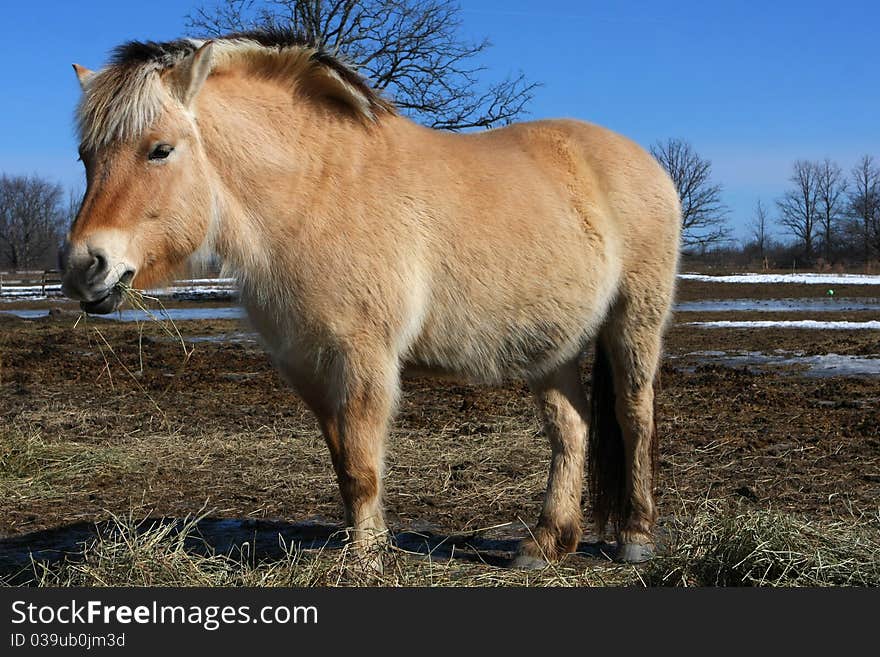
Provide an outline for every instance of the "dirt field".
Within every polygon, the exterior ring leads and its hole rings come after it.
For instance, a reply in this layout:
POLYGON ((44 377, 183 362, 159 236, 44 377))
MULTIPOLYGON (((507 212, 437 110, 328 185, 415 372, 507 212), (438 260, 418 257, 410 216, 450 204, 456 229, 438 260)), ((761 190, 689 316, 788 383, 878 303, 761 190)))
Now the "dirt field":
MULTIPOLYGON (((312 417, 274 371, 259 344, 240 332, 248 330, 236 321, 178 322, 191 356, 156 324, 135 325, 92 319, 78 322, 74 306, 61 305, 60 313, 34 321, 0 315, 0 574, 15 582, 34 578, 29 559, 54 561, 94 534, 94 523, 118 515, 132 519, 207 516, 199 529, 214 551, 225 552, 248 541, 257 559, 279 559, 278 535, 306 547, 339 545, 331 539, 342 514, 328 455, 312 417), (234 335, 234 340, 208 341, 203 338, 234 335)), ((880 319, 880 311, 841 313, 680 313, 668 336, 659 399, 661 536, 676 544, 675 528, 693 519, 710 499, 713 512, 739 514, 771 512, 820 524, 868 518, 875 532, 880 488, 880 376, 810 376, 796 366, 765 370, 720 365, 688 354, 722 351, 797 352, 802 355, 880 356, 880 331, 699 329, 681 323, 719 319, 809 319, 863 321, 880 319)), ((491 389, 413 379, 408 382, 389 446, 385 497, 389 524, 403 550, 426 553, 480 583, 507 576, 499 566, 538 516, 550 457, 527 390, 520 384, 491 389)), ((611 565, 601 554, 604 545, 588 531, 581 551, 545 577, 573 576, 572 583, 640 583, 639 569, 611 565)), ((825 294, 821 285, 728 285, 683 282, 678 299, 795 298, 825 294)), ((877 298, 880 290, 872 286, 836 287, 836 298, 877 298)), ((513 575, 503 583, 541 583, 541 575, 513 575)))

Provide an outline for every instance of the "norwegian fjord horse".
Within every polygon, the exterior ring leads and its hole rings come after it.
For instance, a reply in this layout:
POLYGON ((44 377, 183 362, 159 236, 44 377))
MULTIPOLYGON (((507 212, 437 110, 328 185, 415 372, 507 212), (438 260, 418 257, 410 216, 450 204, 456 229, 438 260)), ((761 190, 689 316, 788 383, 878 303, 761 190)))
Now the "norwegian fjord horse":
POLYGON ((206 253, 217 253, 239 282, 242 302, 282 374, 316 414, 330 453, 356 546, 378 545, 385 530, 381 500, 384 444, 405 371, 413 370, 491 384, 510 378, 525 379, 533 391, 553 449, 544 507, 532 536, 522 542, 516 565, 534 565, 575 550, 582 533, 582 482, 588 455, 593 518, 599 530, 615 522, 619 560, 640 561, 651 555, 657 511, 653 497, 656 451, 653 386, 672 300, 679 253, 680 211, 675 188, 659 163, 634 143, 603 128, 572 120, 535 121, 478 133, 460 134, 431 130, 402 117, 355 72, 335 58, 285 33, 253 32, 204 41, 129 43, 117 49, 109 65, 96 73, 75 65, 84 92, 77 116, 88 185, 83 203, 63 249, 65 291, 89 312, 108 313, 119 305, 124 284, 144 288, 161 284, 206 253), (590 403, 580 382, 579 359, 592 342, 597 343, 590 403))

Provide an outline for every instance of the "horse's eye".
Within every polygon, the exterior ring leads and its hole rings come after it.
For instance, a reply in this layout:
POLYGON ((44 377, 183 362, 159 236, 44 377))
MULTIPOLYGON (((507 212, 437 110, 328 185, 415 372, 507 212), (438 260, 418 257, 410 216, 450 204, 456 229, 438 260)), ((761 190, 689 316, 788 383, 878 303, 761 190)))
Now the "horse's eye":
POLYGON ((149 160, 159 160, 166 159, 174 149, 174 147, 168 144, 157 144, 150 153, 148 157, 149 160))

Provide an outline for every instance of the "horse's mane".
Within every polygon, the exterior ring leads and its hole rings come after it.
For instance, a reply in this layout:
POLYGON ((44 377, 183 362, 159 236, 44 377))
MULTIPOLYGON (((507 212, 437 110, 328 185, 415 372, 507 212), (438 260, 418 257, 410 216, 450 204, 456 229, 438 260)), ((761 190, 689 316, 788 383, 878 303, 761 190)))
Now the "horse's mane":
MULTIPOLYGON (((136 137, 149 127, 161 110, 163 99, 160 76, 199 48, 206 40, 180 39, 167 42, 131 41, 116 47, 112 52, 108 66, 89 78, 77 113, 77 123, 83 146, 94 147, 104 145, 113 140, 136 137)), ((288 78, 292 84, 301 83, 309 94, 335 99, 357 117, 374 122, 380 114, 395 113, 394 106, 369 85, 364 78, 345 62, 292 31, 281 29, 268 29, 228 34, 214 39, 212 71, 243 65, 259 72, 288 78)))

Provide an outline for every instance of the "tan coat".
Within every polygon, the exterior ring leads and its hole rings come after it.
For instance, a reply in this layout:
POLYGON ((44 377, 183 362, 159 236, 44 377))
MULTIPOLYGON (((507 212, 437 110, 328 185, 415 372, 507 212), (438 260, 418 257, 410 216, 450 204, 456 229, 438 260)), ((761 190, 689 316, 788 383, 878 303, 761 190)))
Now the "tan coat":
POLYGON ((112 302, 119 277, 139 286, 157 285, 198 256, 216 251, 241 284, 243 304, 281 371, 316 413, 334 460, 349 523, 367 546, 382 532, 381 481, 383 443, 405 369, 488 383, 512 377, 529 381, 546 422, 554 455, 544 508, 533 539, 524 542, 518 564, 556 557, 575 548, 581 532, 581 483, 589 412, 576 364, 592 340, 600 339, 597 379, 607 378, 606 407, 593 406, 594 517, 602 524, 612 516, 617 522, 622 559, 638 560, 648 554, 656 511, 653 502, 653 383, 660 356, 660 339, 669 314, 678 259, 680 219, 676 190, 658 162, 634 143, 603 128, 572 120, 538 121, 472 134, 438 132, 418 126, 327 63, 304 57, 302 45, 271 53, 254 42, 220 40, 183 53, 146 82, 159 97, 157 108, 143 110, 143 129, 133 129, 92 96, 111 83, 85 70, 81 120, 89 185, 83 209, 70 233, 65 290, 101 311, 112 302), (88 122, 98 116, 116 131, 107 136, 88 122), (157 144, 174 147, 169 156, 157 158, 157 144))

